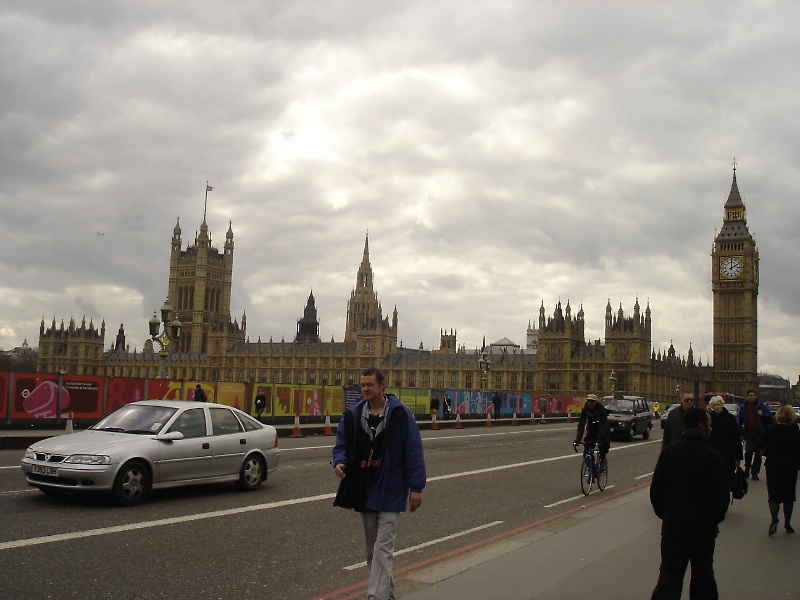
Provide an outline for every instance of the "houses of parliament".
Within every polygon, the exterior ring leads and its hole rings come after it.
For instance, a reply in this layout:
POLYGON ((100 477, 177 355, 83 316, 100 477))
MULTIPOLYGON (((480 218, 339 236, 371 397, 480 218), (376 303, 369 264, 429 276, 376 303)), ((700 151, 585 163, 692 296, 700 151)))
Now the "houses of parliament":
MULTIPOLYGON (((239 321, 231 317, 230 306, 233 272, 234 234, 230 223, 222 251, 213 245, 205 216, 193 242, 184 247, 179 219, 172 233, 167 298, 182 326, 179 340, 169 346, 166 377, 191 381, 235 381, 263 385, 275 384, 357 386, 361 371, 375 365, 386 374, 391 387, 439 390, 481 390, 480 351, 459 347, 455 330, 440 330, 439 349, 407 348, 397 345, 400 319, 397 308, 385 315, 375 287, 367 237, 347 308, 345 332, 342 341, 321 340, 314 294, 309 294, 292 341, 250 341, 245 313, 239 321)), ((691 345, 686 356, 678 356, 672 346, 662 354, 651 347, 652 316, 649 304, 642 308, 636 298, 630 312, 606 304, 604 319, 604 340, 586 341, 584 308, 575 311, 569 302, 547 309, 542 301, 535 327, 529 321, 525 349, 505 339, 486 348, 492 363, 485 382, 487 389, 507 392, 572 396, 610 392, 610 373, 615 373, 615 391, 645 396, 655 402, 673 402, 678 389, 698 394, 708 391, 727 391, 740 396, 757 385, 757 305, 759 258, 756 243, 749 231, 734 167, 732 185, 723 209, 723 223, 713 242, 711 277, 713 300, 713 365, 695 362, 691 345)), ((122 324, 110 348, 105 350, 105 321, 98 329, 91 321, 56 325, 55 317, 49 326, 41 322, 36 371, 122 377, 155 378, 159 374, 160 358, 149 339, 141 351, 129 349, 122 324)))

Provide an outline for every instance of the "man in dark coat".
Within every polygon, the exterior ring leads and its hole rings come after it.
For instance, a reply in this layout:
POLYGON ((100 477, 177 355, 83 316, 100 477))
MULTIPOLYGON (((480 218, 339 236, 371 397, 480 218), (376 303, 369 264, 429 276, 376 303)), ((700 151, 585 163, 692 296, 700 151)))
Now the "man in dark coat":
POLYGON ((207 398, 205 393, 200 384, 197 384, 196 387, 194 397, 194 401, 201 402, 206 402, 207 398))
POLYGON ((597 443, 600 457, 601 469, 606 468, 604 464, 605 458, 610 446, 610 431, 608 421, 608 411, 599 401, 598 397, 594 394, 588 394, 586 401, 579 417, 575 440, 572 446, 577 447, 583 441, 589 444, 584 450, 584 455, 590 447, 597 443), (584 431, 586 431, 586 436, 583 440, 584 431))
POLYGON ((680 406, 670 411, 667 416, 663 433, 662 444, 662 449, 668 445, 680 439, 683 428, 683 419, 687 411, 694 406, 694 398, 692 393, 684 393, 681 399, 680 406))
POLYGON ((739 410, 737 417, 741 435, 745 442, 745 451, 744 455, 745 473, 754 480, 759 480, 759 474, 762 463, 762 439, 768 428, 772 423, 772 413, 765 403, 758 400, 756 390, 747 390, 747 399, 745 403, 739 410))
POLYGON ((501 407, 502 403, 502 398, 496 390, 492 398, 493 410, 493 414, 492 418, 496 420, 500 418, 501 407))
POLYGON ((713 561, 718 524, 723 521, 729 504, 729 484, 725 465, 721 455, 710 445, 708 438, 711 432, 711 416, 704 410, 694 407, 686 411, 681 438, 663 449, 658 459, 651 482, 650 497, 655 514, 662 520, 661 559, 659 578, 650 600, 680 599, 686 568, 691 562, 690 599, 717 600, 719 596, 713 570, 713 561))
POLYGON ((334 472, 341 481, 334 502, 336 506, 361 512, 369 571, 368 598, 376 600, 394 599, 393 561, 398 516, 408 507, 412 513, 420 507, 422 500, 421 493, 426 484, 426 472, 421 435, 412 413, 396 396, 384 393, 388 382, 378 369, 373 368, 363 371, 360 381, 363 400, 345 411, 337 426, 336 441, 332 453, 334 472))

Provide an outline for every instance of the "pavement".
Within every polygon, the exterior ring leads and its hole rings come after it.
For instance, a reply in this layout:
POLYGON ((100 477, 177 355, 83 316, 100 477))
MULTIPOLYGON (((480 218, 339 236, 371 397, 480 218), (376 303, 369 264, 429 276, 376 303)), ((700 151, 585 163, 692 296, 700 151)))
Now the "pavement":
MULTIPOLYGON (((406 600, 459 600, 468 598, 502 600, 567 600, 571 599, 614 600, 640 600, 649 598, 657 580, 660 562, 660 520, 654 515, 649 500, 648 482, 624 491, 610 489, 590 494, 578 507, 532 525, 504 538, 423 569, 411 568, 398 574, 397 597, 406 600)), ((774 537, 768 537, 769 516, 764 472, 760 481, 750 481, 748 494, 741 500, 735 500, 720 528, 715 555, 715 573, 721 599, 800 599, 800 580, 797 576, 797 566, 800 559, 800 533, 786 534, 782 520, 774 537)), ((686 570, 683 598, 689 598, 690 569, 686 570)), ((794 525, 800 524, 800 515, 794 525)))

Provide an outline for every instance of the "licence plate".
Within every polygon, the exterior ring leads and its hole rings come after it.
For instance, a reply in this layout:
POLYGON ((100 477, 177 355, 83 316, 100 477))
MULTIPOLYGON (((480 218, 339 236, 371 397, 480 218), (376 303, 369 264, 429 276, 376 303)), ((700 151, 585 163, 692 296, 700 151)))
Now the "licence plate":
POLYGON ((32 469, 33 473, 44 475, 57 476, 57 468, 48 466, 32 465, 32 469))

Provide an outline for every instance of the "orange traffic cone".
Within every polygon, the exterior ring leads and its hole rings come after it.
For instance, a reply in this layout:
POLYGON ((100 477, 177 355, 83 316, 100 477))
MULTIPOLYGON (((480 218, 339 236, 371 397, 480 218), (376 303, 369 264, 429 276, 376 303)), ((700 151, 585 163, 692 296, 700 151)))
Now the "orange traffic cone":
POLYGON ((294 426, 293 431, 290 437, 295 438, 302 438, 303 436, 300 426, 299 418, 299 414, 296 414, 294 422, 294 426))
POLYGON ((535 411, 532 410, 531 417, 531 425, 536 425, 537 423, 536 417, 535 415, 535 411))
POLYGON ((73 414, 75 413, 70 412, 68 418, 66 422, 66 427, 65 429, 66 433, 73 433, 73 414))
POLYGON ((516 412, 514 412, 512 417, 512 421, 511 425, 514 426, 518 426, 519 424, 517 421, 517 416, 516 412))
POLYGON ((545 414, 543 411, 541 414, 540 423, 542 424, 546 424, 546 421, 545 414))
POLYGON ((492 427, 492 414, 491 412, 487 412, 487 416, 486 427, 492 427))
POLYGON ((463 427, 461 422, 460 413, 457 413, 457 414, 454 427, 456 429, 462 429, 463 427))
POLYGON ((567 422, 570 423, 572 422, 571 415, 571 413, 568 409, 567 414, 567 422))
POLYGON ((439 430, 436 417, 436 413, 434 410, 431 414, 432 419, 431 421, 431 425, 430 429, 433 430, 439 430))
POLYGON ((326 416, 324 430, 324 435, 326 436, 330 436, 334 435, 332 431, 332 428, 328 411, 326 411, 326 416))

